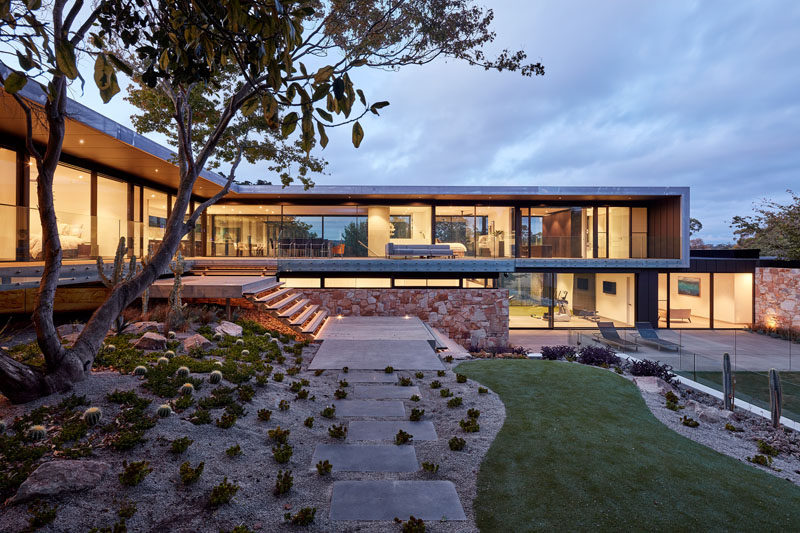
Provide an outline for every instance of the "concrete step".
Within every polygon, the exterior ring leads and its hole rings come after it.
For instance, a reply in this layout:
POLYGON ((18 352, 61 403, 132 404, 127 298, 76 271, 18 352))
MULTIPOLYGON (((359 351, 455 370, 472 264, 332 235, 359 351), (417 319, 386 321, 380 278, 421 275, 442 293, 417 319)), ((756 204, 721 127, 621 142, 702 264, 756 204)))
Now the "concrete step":
POLYGON ((323 310, 318 310, 312 317, 300 330, 304 333, 311 334, 315 334, 321 327, 324 321, 328 315, 327 311, 323 310))
POLYGON ((319 307, 319 305, 311 305, 305 309, 297 316, 291 319, 289 322, 292 325, 301 325, 306 322, 319 307))
POLYGON ((293 303, 288 307, 279 310, 278 316, 282 318, 288 318, 302 310, 310 301, 307 299, 302 299, 293 303))
POLYGON ((338 379, 347 381, 353 383, 396 383, 398 376, 397 372, 387 374, 386 372, 382 371, 371 372, 367 371, 349 371, 348 373, 340 372, 338 379))
POLYGON ((375 418, 393 417, 406 418, 406 412, 403 402, 399 400, 371 400, 353 399, 351 400, 340 400, 332 402, 336 409, 336 415, 343 417, 352 417, 375 418))
POLYGON ((401 430, 405 431, 413 436, 413 441, 432 441, 437 439, 437 434, 432 422, 428 421, 415 422, 404 421, 364 420, 362 421, 351 421, 348 426, 347 438, 347 442, 368 441, 393 441, 397 433, 401 430))
POLYGON ((466 517, 454 484, 450 481, 428 481, 366 480, 364 481, 338 481, 334 483, 331 501, 330 519, 335 520, 349 520, 390 521, 397 517, 407 520, 410 515, 428 522, 437 522, 442 520, 455 521, 465 521, 466 517))
POLYGON ((415 451, 414 446, 380 445, 326 444, 318 444, 315 448, 310 467, 314 468, 318 462, 327 460, 331 463, 333 472, 414 472, 420 470, 415 451))
POLYGON ((359 399, 373 399, 377 400, 394 399, 408 399, 415 395, 420 395, 420 389, 416 386, 408 386, 386 385, 354 385, 353 397, 359 399))
POLYGON ((272 301, 266 304, 268 309, 275 310, 279 310, 285 307, 297 299, 301 298, 301 294, 288 289, 293 292, 284 295, 284 298, 277 301, 273 299, 272 301))
POLYGON ((264 295, 260 296, 255 299, 256 302, 261 303, 267 304, 278 299, 279 299, 292 292, 292 288, 281 288, 277 290, 272 291, 264 295))

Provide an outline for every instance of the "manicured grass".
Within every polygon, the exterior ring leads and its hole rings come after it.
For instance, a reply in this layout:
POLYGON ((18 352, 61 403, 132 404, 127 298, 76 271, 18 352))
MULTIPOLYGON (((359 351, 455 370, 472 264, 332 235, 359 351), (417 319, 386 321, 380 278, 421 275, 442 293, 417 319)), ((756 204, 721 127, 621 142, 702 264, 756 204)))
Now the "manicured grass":
POLYGON ((516 360, 461 363, 457 371, 489 387, 500 395, 506 407, 506 421, 480 468, 475 509, 480 531, 584 530, 667 531, 687 530, 708 531, 760 530, 773 531, 796 529, 800 521, 800 489, 789 482, 772 476, 678 435, 653 417, 633 384, 607 370, 557 362, 516 360))
MULTIPOLYGON (((766 409, 770 407, 769 393, 768 372, 755 372, 735 371, 734 375, 735 379, 735 397, 766 409)), ((794 420, 800 420, 800 372, 779 372, 782 384, 783 404, 782 415, 794 420)), ((703 372, 677 372, 681 375, 698 382, 712 387, 718 390, 722 390, 722 372, 701 371, 703 372)))

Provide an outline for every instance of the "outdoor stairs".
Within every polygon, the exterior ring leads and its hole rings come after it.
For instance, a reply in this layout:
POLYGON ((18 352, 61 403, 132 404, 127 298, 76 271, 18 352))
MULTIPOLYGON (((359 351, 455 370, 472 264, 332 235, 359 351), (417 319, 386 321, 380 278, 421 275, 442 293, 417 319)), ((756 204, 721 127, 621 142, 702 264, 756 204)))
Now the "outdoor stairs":
POLYGON ((299 292, 292 288, 284 287, 284 283, 274 279, 271 283, 254 294, 247 295, 248 299, 252 301, 256 307, 279 319, 296 332, 304 336, 309 336, 316 339, 328 321, 329 315, 327 311, 312 303, 299 292))

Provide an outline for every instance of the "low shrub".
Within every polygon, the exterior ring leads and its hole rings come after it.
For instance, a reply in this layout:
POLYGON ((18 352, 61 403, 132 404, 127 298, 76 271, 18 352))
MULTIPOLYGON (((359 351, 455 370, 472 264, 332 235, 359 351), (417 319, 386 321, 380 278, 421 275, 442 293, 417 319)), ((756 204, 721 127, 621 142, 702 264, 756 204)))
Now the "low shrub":
POLYGON ((308 427, 309 428, 313 428, 314 421, 314 417, 309 417, 304 420, 304 426, 308 427))
POLYGON ((415 375, 416 378, 419 379, 423 379, 424 377, 424 373, 422 372, 416 372, 415 375))
POLYGON ((409 386, 413 385, 411 378, 407 377, 403 376, 405 377, 400 377, 398 383, 401 386, 409 386))
POLYGON ((170 452, 174 454, 179 454, 185 452, 188 448, 194 441, 186 436, 176 439, 171 442, 170 452))
POLYGON ((334 394, 335 398, 340 399, 344 399, 347 397, 348 393, 343 389, 340 388, 335 390, 334 394))
POLYGON ((614 365, 618 365, 621 360, 612 349, 602 346, 585 345, 578 351, 578 361, 582 364, 594 366, 599 366, 608 368, 614 365))
POLYGON ((148 461, 142 461, 127 463, 127 461, 123 461, 123 471, 118 476, 120 483, 126 486, 135 486, 142 482, 147 475, 152 472, 148 461))
POLYGON ((192 468, 189 462, 187 461, 180 465, 179 472, 181 480, 184 485, 189 485, 194 483, 198 480, 204 469, 204 462, 200 462, 195 468, 192 468))
POLYGON ((699 422, 695 420, 690 417, 684 415, 681 420, 682 424, 688 427, 695 428, 699 426, 699 422))
POLYGON ((394 441, 396 445, 401 445, 409 443, 413 439, 413 435, 410 434, 401 429, 396 435, 394 441))
POLYGON ((435 380, 430 383, 430 388, 433 389, 437 389, 441 387, 441 382, 437 380, 435 380))
POLYGON ((290 433, 290 429, 283 429, 278 425, 277 427, 268 431, 268 435, 270 439, 274 442, 279 444, 283 444, 287 443, 290 433))
POLYGON ((453 397, 448 400, 447 404, 449 408, 456 408, 461 406, 464 400, 460 397, 453 397))
POLYGON ((331 419, 335 417, 335 406, 331 405, 332 406, 326 406, 321 412, 321 416, 325 418, 331 419))
POLYGON ((211 507, 216 507, 230 502, 239 490, 239 486, 228 481, 226 476, 223 481, 218 485, 212 488, 212 490, 210 494, 209 503, 211 507))
POLYGON ((426 410, 422 409, 413 408, 410 414, 409 419, 411 421, 420 421, 426 410))
POLYGON ((730 423, 726 423, 725 425, 725 429, 731 432, 741 432, 745 431, 741 428, 738 428, 734 426, 734 425, 730 423))
POLYGON ((772 457, 776 457, 779 453, 777 449, 766 442, 759 439, 757 443, 758 450, 764 455, 772 457))
POLYGON ((233 458, 242 455, 242 451, 240 446, 239 444, 235 444, 235 445, 228 448, 227 448, 225 452, 228 457, 233 458))
POLYGON ((477 409, 470 408, 467 412, 467 416, 472 419, 478 419, 480 415, 480 411, 477 409))
POLYGON ((484 387, 478 387, 478 393, 481 394, 486 394, 488 393, 488 389, 484 387))
POLYGON ((452 397, 453 395, 449 388, 444 388, 440 390, 440 396, 444 398, 452 397))
POLYGON ((418 402, 421 400, 420 396, 415 394, 410 397, 409 400, 414 402, 418 402))
POLYGON ((216 420, 217 427, 224 429, 228 429, 232 427, 235 423, 237 419, 237 416, 227 413, 223 413, 221 417, 216 420))
POLYGON ((463 438, 457 437, 452 437, 448 442, 449 448, 453 451, 460 451, 464 449, 466 442, 463 438))
POLYGON ((279 404, 278 405, 279 410, 284 411, 288 411, 290 407, 289 401, 285 400, 280 400, 279 404))
POLYGON ((554 346, 542 346, 541 351, 542 359, 549 360, 557 360, 574 358, 576 351, 575 347, 567 345, 558 345, 554 346))
POLYGON ((480 428, 479 424, 478 424, 476 419, 472 418, 463 419, 458 423, 464 432, 471 433, 478 432, 480 428))
POLYGON ((283 445, 274 446, 272 449, 273 457, 278 464, 284 464, 288 462, 293 454, 293 449, 291 445, 287 444, 281 444, 283 445))
POLYGON ((444 377, 446 375, 446 371, 442 370, 438 370, 437 373, 437 377, 444 377))
POLYGON ((467 377, 464 375, 456 373, 456 379, 457 383, 466 383, 467 381, 467 377))
POLYGON ((407 521, 403 521, 395 516, 394 522, 401 525, 401 533, 426 533, 426 527, 423 519, 415 518, 412 514, 407 521))
POLYGON ((276 483, 272 493, 276 496, 279 496, 288 492, 291 488, 293 484, 293 480, 292 471, 290 470, 285 471, 279 470, 276 479, 276 483))
POLYGON ((338 439, 345 439, 347 432, 347 427, 343 425, 333 425, 328 428, 328 432, 331 437, 338 439))
POLYGON ((258 412, 258 419, 267 422, 271 419, 272 411, 267 409, 259 409, 258 412))
POLYGON ((298 512, 293 515, 288 512, 284 514, 284 519, 294 525, 307 526, 314 522, 316 512, 316 508, 304 507, 299 510, 298 512))
POLYGON ((316 468, 320 476, 324 476, 329 474, 332 470, 332 464, 327 460, 323 460, 325 461, 320 461, 316 464, 316 468))
POLYGON ((390 374, 394 372, 394 370, 392 366, 386 366, 384 370, 385 373, 390 374))
POLYGON ((439 465, 429 462, 423 462, 421 465, 423 471, 431 473, 437 473, 439 469, 439 465))
POLYGON ((771 467, 773 461, 772 457, 758 454, 752 457, 747 457, 747 460, 752 463, 757 464, 761 466, 767 467, 771 467))
POLYGON ((672 383, 676 375, 672 371, 672 366, 667 364, 663 364, 657 361, 643 359, 638 361, 632 361, 629 366, 629 372, 634 376, 654 376, 660 378, 668 383, 672 383))

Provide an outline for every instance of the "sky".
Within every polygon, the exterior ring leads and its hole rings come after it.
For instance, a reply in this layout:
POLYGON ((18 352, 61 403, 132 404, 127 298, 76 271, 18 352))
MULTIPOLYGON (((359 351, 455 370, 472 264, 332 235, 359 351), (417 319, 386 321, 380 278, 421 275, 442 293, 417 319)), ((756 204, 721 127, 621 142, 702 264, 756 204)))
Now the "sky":
MULTIPOLYGON (((484 2, 495 11, 496 48, 524 49, 531 60, 545 64, 545 77, 525 78, 518 74, 487 71, 449 60, 393 72, 360 70, 350 75, 371 101, 388 100, 392 105, 361 121, 366 134, 359 150, 351 146, 349 129, 329 130, 329 147, 315 152, 329 162, 325 175, 315 177, 316 184, 427 185, 506 185, 691 186, 691 214, 705 225, 699 237, 714 243, 733 242, 729 221, 735 215, 751 214, 753 202, 764 197, 788 201, 787 188, 800 189, 800 1, 771 1, 671 0, 667 2, 610 0, 508 1, 484 2)), ((118 96, 109 105, 103 105, 90 82, 78 99, 128 127, 134 109, 118 96)), ((265 165, 243 166, 239 180, 278 180, 269 175, 265 165)))

